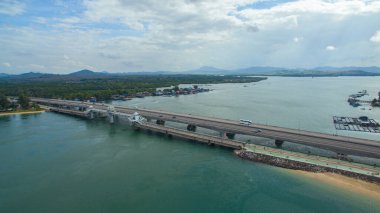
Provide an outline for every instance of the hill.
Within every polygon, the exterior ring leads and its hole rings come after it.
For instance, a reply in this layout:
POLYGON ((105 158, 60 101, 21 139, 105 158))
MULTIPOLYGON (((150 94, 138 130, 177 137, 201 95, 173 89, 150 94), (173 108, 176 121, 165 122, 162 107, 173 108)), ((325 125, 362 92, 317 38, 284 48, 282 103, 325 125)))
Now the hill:
POLYGON ((106 72, 96 72, 86 69, 70 73, 71 74, 53 74, 34 72, 30 72, 18 75, 12 75, 0 73, 0 79, 35 80, 65 80, 69 81, 73 80, 82 79, 109 78, 114 78, 130 76, 148 76, 171 75, 230 75, 253 76, 293 76, 297 77, 310 76, 320 77, 325 76, 380 76, 380 67, 318 67, 310 69, 287 68, 264 66, 255 66, 238 69, 224 69, 208 66, 204 66, 199 68, 182 72, 157 71, 141 72, 110 73, 106 72))
POLYGON ((380 67, 373 66, 371 67, 357 67, 351 66, 353 67, 317 67, 312 70, 321 71, 330 71, 330 72, 334 71, 338 72, 336 71, 360 71, 376 73, 380 73, 380 67))
POLYGON ((3 77, 8 77, 10 75, 5 73, 0 73, 0 78, 3 77))
POLYGON ((216 68, 214 67, 206 66, 193 70, 189 70, 184 73, 191 74, 218 75, 253 75, 276 76, 295 76, 299 77, 306 76, 376 76, 380 75, 380 68, 378 67, 321 67, 310 69, 291 69, 278 67, 262 66, 256 66, 239 69, 234 69, 228 70, 216 68))
POLYGON ((68 74, 67 75, 67 76, 74 77, 95 77, 104 76, 111 75, 105 72, 96 72, 89 70, 85 69, 83 70, 78 71, 68 74))

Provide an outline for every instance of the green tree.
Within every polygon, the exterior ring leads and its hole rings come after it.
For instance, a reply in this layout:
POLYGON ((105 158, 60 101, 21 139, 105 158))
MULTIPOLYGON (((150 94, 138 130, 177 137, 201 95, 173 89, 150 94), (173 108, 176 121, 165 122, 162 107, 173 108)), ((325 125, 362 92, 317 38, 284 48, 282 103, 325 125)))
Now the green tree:
POLYGON ((30 99, 25 95, 24 94, 20 94, 19 97, 18 103, 19 103, 22 109, 29 109, 30 105, 30 99))
POLYGON ((41 110, 41 108, 38 104, 34 103, 32 103, 32 108, 37 111, 40 110, 41 110))
MULTIPOLYGON (((20 94, 24 94, 31 97, 52 98, 60 98, 86 100, 92 97, 96 97, 100 100, 107 100, 113 95, 127 93, 131 95, 145 91, 152 92, 156 91, 156 88, 169 87, 172 85, 189 84, 202 84, 225 83, 244 83, 260 81, 266 79, 259 77, 214 76, 202 75, 157 75, 149 76, 145 75, 139 76, 113 76, 97 78, 81 78, 65 76, 54 76, 42 79, 36 78, 29 79, 19 78, 0 78, 0 93, 9 96, 17 96, 20 94)), ((178 86, 173 89, 177 91, 179 90, 178 86)))
POLYGON ((0 110, 5 110, 9 108, 10 104, 10 103, 8 99, 5 95, 1 94, 0 95, 0 110))

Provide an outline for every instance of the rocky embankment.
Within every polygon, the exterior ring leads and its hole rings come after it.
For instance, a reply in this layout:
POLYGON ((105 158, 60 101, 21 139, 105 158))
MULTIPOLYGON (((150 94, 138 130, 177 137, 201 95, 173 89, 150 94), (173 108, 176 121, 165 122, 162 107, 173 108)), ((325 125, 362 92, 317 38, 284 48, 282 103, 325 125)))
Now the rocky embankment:
POLYGON ((236 150, 235 152, 239 157, 253 161, 260 162, 274 166, 290 169, 307 171, 312 172, 319 173, 328 172, 340 174, 346 176, 363 180, 369 182, 380 183, 380 178, 375 177, 343 170, 314 165, 302 162, 280 158, 275 157, 256 153, 248 151, 240 150, 236 150))

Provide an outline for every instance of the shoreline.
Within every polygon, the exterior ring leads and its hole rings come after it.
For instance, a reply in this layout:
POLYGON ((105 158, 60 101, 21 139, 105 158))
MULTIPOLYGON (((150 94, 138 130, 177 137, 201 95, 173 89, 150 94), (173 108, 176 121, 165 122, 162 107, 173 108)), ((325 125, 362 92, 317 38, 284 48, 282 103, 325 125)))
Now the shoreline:
POLYGON ((337 187, 337 188, 352 192, 380 201, 380 184, 372 182, 365 181, 357 178, 349 177, 339 174, 330 172, 326 172, 320 173, 306 171, 298 170, 287 169, 290 173, 308 178, 308 179, 318 181, 316 182, 324 183, 331 186, 337 187))
POLYGON ((303 162, 272 156, 265 154, 256 153, 251 151, 241 150, 235 150, 235 154, 241 158, 274 166, 294 170, 298 170, 317 173, 330 173, 339 174, 343 176, 362 180, 362 181, 380 184, 380 177, 376 174, 368 175, 370 174, 363 174, 352 171, 349 171, 337 168, 332 168, 324 166, 312 164, 308 162, 303 162))
POLYGON ((37 111, 28 111, 14 112, 0 113, 0 116, 8 116, 12 115, 25 114, 36 114, 45 112, 45 110, 39 110, 37 111))
POLYGON ((327 184, 335 187, 353 192, 380 201, 380 178, 363 174, 353 173, 355 172, 338 169, 330 168, 292 160, 279 158, 277 157, 241 150, 235 150, 235 154, 239 157, 244 159, 282 168, 283 168, 291 174, 299 175, 307 178, 310 180, 315 180, 319 182, 327 184))

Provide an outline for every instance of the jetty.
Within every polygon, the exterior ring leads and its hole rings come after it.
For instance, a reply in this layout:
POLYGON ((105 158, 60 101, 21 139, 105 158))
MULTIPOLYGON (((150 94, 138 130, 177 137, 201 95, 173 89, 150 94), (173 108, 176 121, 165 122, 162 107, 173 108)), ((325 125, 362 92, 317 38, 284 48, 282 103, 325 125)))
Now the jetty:
POLYGON ((235 153, 241 158, 274 166, 288 169, 299 170, 318 173, 323 173, 327 172, 339 174, 350 177, 363 180, 369 182, 374 182, 380 185, 380 167, 361 164, 343 160, 299 153, 285 150, 272 148, 248 143, 244 150, 235 150, 235 153))

